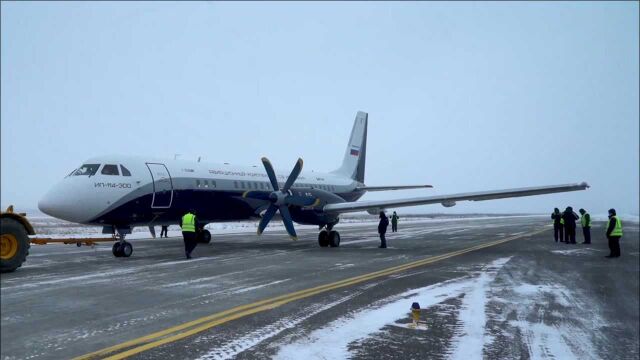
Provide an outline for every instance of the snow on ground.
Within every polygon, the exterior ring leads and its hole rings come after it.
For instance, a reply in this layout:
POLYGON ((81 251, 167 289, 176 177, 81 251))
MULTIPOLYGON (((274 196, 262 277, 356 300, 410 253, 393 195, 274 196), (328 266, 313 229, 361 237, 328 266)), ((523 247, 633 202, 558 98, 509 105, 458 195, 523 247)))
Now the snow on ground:
MULTIPOLYGON (((297 325, 313 316, 351 299, 362 293, 362 289, 328 304, 316 304, 307 309, 303 312, 299 312, 298 314, 283 318, 270 325, 251 332, 222 346, 213 349, 207 353, 199 357, 198 360, 217 360, 234 358, 238 354, 258 344, 279 334, 288 329, 296 327, 297 325)), ((210 337, 201 337, 195 342, 210 341, 210 337)))
POLYGON ((341 318, 330 323, 326 326, 311 333, 303 340, 281 346, 275 358, 280 359, 299 359, 303 358, 312 359, 322 358, 331 359, 345 359, 351 356, 348 348, 350 344, 364 339, 380 331, 387 325, 393 325, 400 320, 409 317, 410 307, 413 301, 418 301, 422 308, 427 308, 451 298, 457 297, 464 293, 470 293, 469 298, 465 297, 461 318, 464 322, 463 333, 457 334, 456 343, 452 352, 455 358, 468 358, 469 354, 481 355, 484 342, 484 326, 485 322, 484 305, 486 300, 484 294, 486 286, 491 282, 500 268, 508 262, 510 258, 502 258, 491 263, 481 273, 474 276, 460 278, 422 288, 411 290, 389 298, 378 301, 366 310, 341 318))
POLYGON ((595 252, 602 252, 603 250, 596 249, 590 248, 579 248, 581 249, 560 250, 552 250, 551 252, 555 254, 572 256, 570 255, 587 255, 591 254, 595 252))
POLYGON ((403 327, 410 316, 410 304, 417 300, 428 316, 430 308, 455 298, 463 298, 457 317, 459 325, 454 327, 454 334, 446 355, 451 359, 481 359, 492 349, 504 347, 505 338, 512 340, 516 329, 523 336, 522 340, 532 359, 580 359, 597 358, 596 349, 592 342, 593 338, 592 331, 604 325, 598 313, 571 290, 559 284, 531 284, 502 279, 496 280, 499 272, 511 258, 501 258, 484 267, 480 272, 467 276, 408 291, 376 302, 366 309, 339 318, 318 329, 295 338, 292 342, 281 341, 275 359, 346 359, 356 355, 357 344, 378 336, 389 330, 388 326, 403 327), (563 321, 563 314, 567 310, 589 314, 582 320, 563 321), (488 324, 502 323, 507 328, 489 329, 488 324), (549 310, 549 314, 537 313, 549 310), (554 317, 552 322, 545 317, 554 317))

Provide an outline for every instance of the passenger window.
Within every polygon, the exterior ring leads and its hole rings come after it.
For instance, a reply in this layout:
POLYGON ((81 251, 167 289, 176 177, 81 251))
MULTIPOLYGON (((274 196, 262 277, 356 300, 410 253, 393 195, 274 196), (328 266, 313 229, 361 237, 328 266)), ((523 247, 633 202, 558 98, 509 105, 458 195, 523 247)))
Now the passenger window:
POLYGON ((204 187, 207 188, 209 187, 209 183, 208 180, 204 180, 204 187))
POLYGON ((196 180, 196 187, 199 188, 201 187, 200 180, 196 180))
POLYGON ((121 171, 123 176, 131 176, 131 174, 129 170, 125 167, 122 165, 120 165, 121 171))
POLYGON ((244 189, 245 189, 245 185, 244 181, 241 181, 240 184, 241 188, 244 189))
POLYGON ((215 180, 211 180, 211 186, 212 188, 216 188, 216 182, 215 180))
POLYGON ((92 176, 96 174, 100 165, 101 164, 83 164, 81 167, 74 171, 72 175, 75 176, 81 176, 85 175, 88 176, 92 176))
POLYGON ((234 188, 236 188, 237 190, 238 186, 238 182, 236 181, 234 181, 234 188))
POLYGON ((106 175, 119 175, 118 165, 117 167, 117 165, 107 164, 105 164, 101 172, 101 174, 106 175))

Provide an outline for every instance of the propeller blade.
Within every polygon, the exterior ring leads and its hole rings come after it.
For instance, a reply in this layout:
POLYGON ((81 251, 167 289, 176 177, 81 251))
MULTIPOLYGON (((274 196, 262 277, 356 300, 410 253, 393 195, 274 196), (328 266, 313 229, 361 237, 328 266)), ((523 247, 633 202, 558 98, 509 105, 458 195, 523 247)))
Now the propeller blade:
POLYGON ((290 195, 285 198, 285 202, 287 205, 302 206, 310 206, 316 203, 319 199, 313 197, 303 196, 294 195, 290 195))
POLYGON ((271 192, 265 191, 245 191, 242 196, 245 198, 249 198, 261 200, 270 200, 270 196, 271 192))
POLYGON ((257 231, 258 236, 259 234, 260 236, 270 221, 273 217, 278 208, 274 205, 270 205, 263 216, 259 223, 257 231))
POLYGON ((276 176, 273 168, 269 160, 265 157, 261 159, 266 171, 274 191, 278 191, 280 189, 279 188, 276 176))
POLYGON ((297 236, 294 228, 292 218, 288 209, 286 205, 281 205, 279 208, 282 219, 286 229, 288 233, 292 238, 293 240, 297 240, 297 236))
POLYGON ((296 163, 282 189, 283 190, 281 191, 286 193, 293 184, 299 175, 302 170, 303 164, 303 159, 299 158, 296 163))

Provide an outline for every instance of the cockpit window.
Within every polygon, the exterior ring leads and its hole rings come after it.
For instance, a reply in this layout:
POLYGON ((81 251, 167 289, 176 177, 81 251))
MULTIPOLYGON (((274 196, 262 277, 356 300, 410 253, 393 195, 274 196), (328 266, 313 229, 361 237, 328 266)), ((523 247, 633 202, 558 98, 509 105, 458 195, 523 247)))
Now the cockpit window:
POLYGON ((131 176, 131 174, 130 172, 127 168, 122 165, 120 165, 122 171, 122 175, 125 176, 131 176))
POLYGON ((91 176, 95 175, 98 170, 100 166, 100 164, 83 164, 83 165, 72 173, 72 176, 91 176))
POLYGON ((106 175, 119 175, 118 165, 117 167, 117 165, 107 164, 105 164, 101 172, 101 174, 106 175))

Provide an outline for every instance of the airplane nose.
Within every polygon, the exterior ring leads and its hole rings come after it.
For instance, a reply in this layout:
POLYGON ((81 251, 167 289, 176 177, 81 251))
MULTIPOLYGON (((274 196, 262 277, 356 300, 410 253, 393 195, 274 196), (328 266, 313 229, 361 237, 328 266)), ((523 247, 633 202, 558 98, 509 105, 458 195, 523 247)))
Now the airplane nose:
POLYGON ((48 192, 44 196, 38 203, 38 208, 44 213, 53 217, 73 222, 82 223, 88 221, 87 214, 81 209, 81 205, 74 193, 72 184, 66 184, 63 182, 56 185, 48 192))

